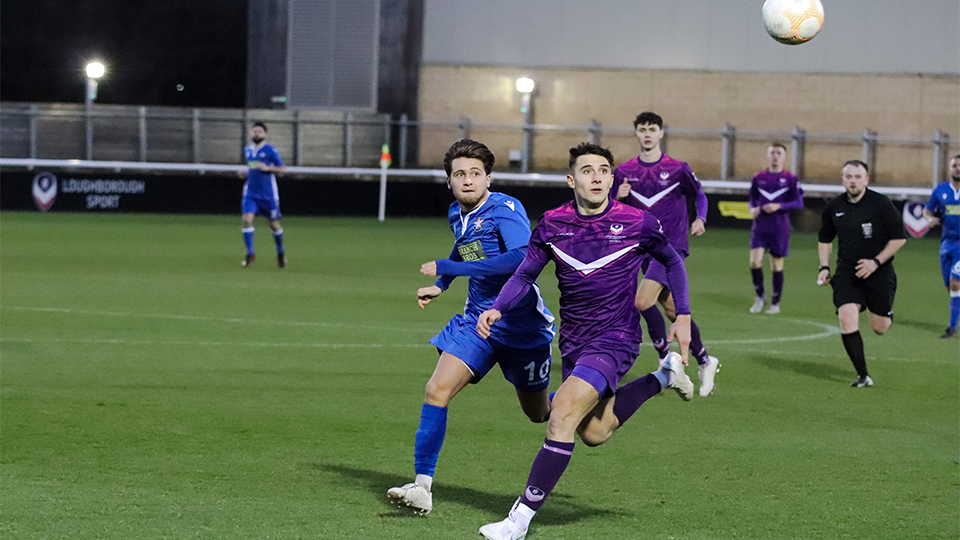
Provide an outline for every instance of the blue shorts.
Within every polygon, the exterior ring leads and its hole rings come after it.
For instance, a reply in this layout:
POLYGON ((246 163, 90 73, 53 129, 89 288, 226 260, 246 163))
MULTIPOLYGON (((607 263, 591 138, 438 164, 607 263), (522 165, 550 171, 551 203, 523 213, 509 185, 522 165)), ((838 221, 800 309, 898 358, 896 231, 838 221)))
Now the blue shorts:
POLYGON ((949 287, 950 277, 960 280, 960 242, 945 241, 941 243, 940 256, 941 268, 944 284, 945 286, 949 287))
POLYGON ((566 340, 560 342, 560 347, 562 362, 562 376, 564 381, 572 374, 575 367, 580 366, 591 368, 601 374, 606 385, 590 379, 584 379, 597 389, 600 399, 611 396, 617 389, 620 381, 633 365, 638 357, 640 341, 628 341, 617 335, 608 335, 595 338, 585 343, 577 343, 566 340))
POLYGON ((241 203, 241 214, 252 213, 261 215, 267 218, 271 221, 275 221, 281 219, 278 200, 273 198, 262 198, 243 196, 241 203))
MULTIPOLYGON (((530 346, 521 348, 506 345, 494 334, 488 339, 483 339, 476 331, 476 320, 466 318, 462 315, 455 315, 443 330, 429 341, 440 351, 453 355, 465 363, 473 374, 472 384, 479 382, 492 368, 495 364, 499 364, 505 379, 522 392, 538 392, 546 389, 549 385, 551 361, 551 341, 540 332, 531 333, 530 346)), ((511 336, 513 342, 516 342, 516 336, 511 336)))

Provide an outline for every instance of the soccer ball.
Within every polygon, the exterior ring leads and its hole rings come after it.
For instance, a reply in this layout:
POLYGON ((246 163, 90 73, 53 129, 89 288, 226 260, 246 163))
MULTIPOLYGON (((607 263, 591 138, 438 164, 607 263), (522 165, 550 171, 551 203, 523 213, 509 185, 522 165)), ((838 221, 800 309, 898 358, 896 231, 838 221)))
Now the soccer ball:
POLYGON ((795 45, 807 42, 815 37, 822 27, 824 18, 824 10, 820 0, 765 0, 762 9, 763 22, 769 35, 781 43, 795 45))

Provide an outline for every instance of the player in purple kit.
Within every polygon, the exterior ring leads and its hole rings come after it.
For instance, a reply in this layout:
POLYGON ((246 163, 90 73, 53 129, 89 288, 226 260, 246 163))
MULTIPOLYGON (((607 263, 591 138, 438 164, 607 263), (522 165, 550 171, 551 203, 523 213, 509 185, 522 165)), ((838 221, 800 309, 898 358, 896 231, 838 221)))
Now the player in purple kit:
POLYGON ((505 284, 492 308, 479 316, 477 330, 485 338, 495 331, 502 312, 511 309, 529 290, 550 259, 554 260, 560 293, 560 346, 563 382, 553 398, 546 439, 534 462, 524 491, 505 520, 483 526, 479 532, 488 539, 524 539, 531 520, 559 480, 571 458, 577 432, 588 447, 603 444, 647 399, 667 388, 674 388, 686 401, 693 397, 693 384, 683 371, 690 342, 690 316, 686 275, 682 257, 672 247, 655 216, 609 199, 614 161, 610 151, 593 144, 583 143, 570 150, 570 169, 566 182, 574 190, 575 200, 545 213, 533 231, 524 261, 505 284), (635 362, 640 342, 639 314, 634 305, 639 268, 647 253, 663 265, 675 299, 677 315, 668 337, 678 337, 681 354, 670 353, 657 370, 618 388, 620 380, 635 362))
POLYGON ((764 290, 762 263, 764 253, 769 250, 772 273, 772 299, 765 313, 772 314, 780 313, 780 301, 782 296, 784 259, 789 254, 790 234, 791 227, 788 212, 804 208, 803 193, 797 177, 784 169, 787 151, 783 143, 775 142, 767 148, 768 168, 754 176, 749 193, 749 207, 754 219, 752 224, 749 257, 749 264, 753 283, 757 296, 749 311, 754 314, 762 311, 766 300, 764 290))
MULTIPOLYGON (((697 217, 690 226, 690 234, 697 236, 704 234, 707 209, 707 199, 696 176, 687 164, 665 155, 660 146, 664 134, 662 117, 652 112, 643 112, 634 119, 635 132, 641 147, 639 156, 616 166, 611 194, 618 200, 652 214, 658 218, 672 246, 685 258, 689 253, 687 226, 689 221, 687 207, 689 201, 696 206, 697 217)), ((636 298, 636 306, 646 322, 650 339, 662 360, 669 352, 664 321, 656 303, 660 303, 671 322, 676 318, 675 302, 661 263, 648 257, 642 266, 643 276, 636 298)), ((701 382, 700 396, 708 396, 713 392, 715 376, 720 366, 719 359, 708 354, 700 336, 699 327, 691 320, 691 349, 698 361, 698 374, 701 382)))
POLYGON ((275 173, 281 173, 285 171, 284 163, 275 147, 265 143, 267 136, 267 126, 261 122, 255 122, 250 131, 252 143, 244 148, 245 159, 248 166, 247 179, 244 185, 241 204, 242 212, 242 231, 247 254, 241 263, 244 268, 250 267, 256 259, 254 248, 254 218, 257 213, 268 218, 275 242, 279 267, 284 268, 287 262, 283 242, 283 230, 280 220, 279 199, 275 173))

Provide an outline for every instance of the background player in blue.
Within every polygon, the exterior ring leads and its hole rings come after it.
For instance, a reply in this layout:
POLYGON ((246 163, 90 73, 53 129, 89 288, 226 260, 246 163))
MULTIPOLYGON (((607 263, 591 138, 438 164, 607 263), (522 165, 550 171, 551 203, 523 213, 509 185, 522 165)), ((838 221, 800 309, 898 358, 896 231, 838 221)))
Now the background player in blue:
POLYGON ((530 236, 530 222, 518 199, 488 190, 495 158, 486 145, 465 139, 457 142, 445 153, 444 164, 449 186, 456 200, 449 208, 449 222, 456 240, 449 259, 430 261, 421 265, 421 274, 440 277, 435 284, 416 291, 421 309, 448 288, 456 276, 470 276, 467 301, 463 315, 456 315, 440 333, 429 341, 440 351, 439 361, 427 385, 415 442, 414 456, 416 477, 413 483, 388 489, 388 497, 424 515, 432 510, 432 481, 445 434, 448 404, 467 384, 479 382, 495 364, 499 364, 505 378, 514 385, 522 410, 534 422, 546 422, 552 407, 547 393, 551 361, 551 343, 554 333, 553 316, 546 308, 535 284, 504 317, 504 324, 486 341, 476 331, 478 316, 492 305, 500 289, 524 258, 530 236))
POLYGON ((267 136, 267 126, 261 122, 255 122, 249 132, 253 144, 244 147, 245 160, 248 167, 247 180, 244 185, 241 204, 242 210, 242 231, 247 254, 241 265, 248 268, 256 259, 254 248, 254 217, 258 214, 265 216, 269 221, 275 242, 279 268, 286 267, 286 257, 283 244, 283 229, 280 221, 279 198, 275 173, 282 173, 285 169, 284 164, 276 148, 265 143, 267 136))
POLYGON ((942 240, 940 250, 941 269, 945 285, 948 289, 950 297, 950 312, 949 325, 940 337, 946 339, 958 337, 958 320, 960 320, 960 154, 950 158, 949 167, 950 181, 941 183, 935 187, 924 209, 924 216, 933 224, 942 223, 942 240))
POLYGON ((532 465, 525 490, 505 520, 480 527, 480 534, 492 540, 519 540, 525 538, 529 524, 565 471, 573 453, 576 433, 588 447, 603 444, 645 401, 667 388, 674 388, 686 401, 693 397, 693 384, 683 372, 690 340, 690 314, 684 261, 671 245, 658 220, 653 215, 609 199, 614 160, 609 150, 584 142, 571 150, 567 183, 574 190, 575 200, 545 213, 531 235, 527 257, 505 285, 492 308, 479 316, 477 331, 485 337, 496 331, 497 322, 525 295, 550 260, 554 260, 560 295, 560 345, 564 380, 555 396, 544 443, 532 465), (620 386, 620 380, 636 361, 640 339, 639 314, 634 305, 639 269, 647 253, 663 264, 676 301, 677 319, 670 332, 679 339, 681 354, 669 353, 657 371, 620 386))
POLYGON ((749 194, 749 207, 754 219, 752 223, 749 257, 751 275, 756 294, 756 298, 749 312, 756 313, 761 311, 765 303, 762 263, 764 253, 769 250, 772 272, 772 298, 766 313, 773 314, 780 313, 780 301, 782 297, 784 260, 789 253, 791 225, 788 212, 804 208, 803 193, 797 177, 784 169, 787 153, 786 148, 783 144, 774 142, 767 149, 768 168, 753 177, 749 194))
MULTIPOLYGON (((637 157, 622 163, 615 170, 611 196, 624 203, 650 213, 657 217, 673 248, 685 258, 689 253, 688 226, 690 235, 697 236, 704 234, 707 211, 707 199, 696 176, 688 165, 663 153, 661 149, 663 119, 655 113, 647 111, 640 114, 632 121, 641 150, 637 157), (688 213, 689 203, 696 207, 696 218, 690 223, 688 213)), ((650 340, 662 360, 670 350, 666 338, 667 332, 662 315, 656 305, 659 301, 670 321, 675 319, 675 304, 662 264, 648 256, 642 267, 643 277, 637 293, 636 305, 647 325, 650 340)), ((708 354, 696 322, 691 321, 691 351, 698 361, 698 374, 701 382, 700 396, 708 396, 713 392, 715 376, 720 366, 719 359, 708 354)))

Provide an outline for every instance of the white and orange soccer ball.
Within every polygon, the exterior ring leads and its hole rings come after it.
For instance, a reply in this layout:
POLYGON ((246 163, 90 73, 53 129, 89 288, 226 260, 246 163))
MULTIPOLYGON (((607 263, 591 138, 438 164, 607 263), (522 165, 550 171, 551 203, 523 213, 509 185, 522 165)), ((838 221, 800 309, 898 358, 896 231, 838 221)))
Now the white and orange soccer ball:
POLYGON ((824 10, 820 0, 766 0, 763 5, 762 10, 763 23, 769 35, 781 43, 792 45, 796 45, 807 42, 815 37, 823 26, 824 18, 824 10))

